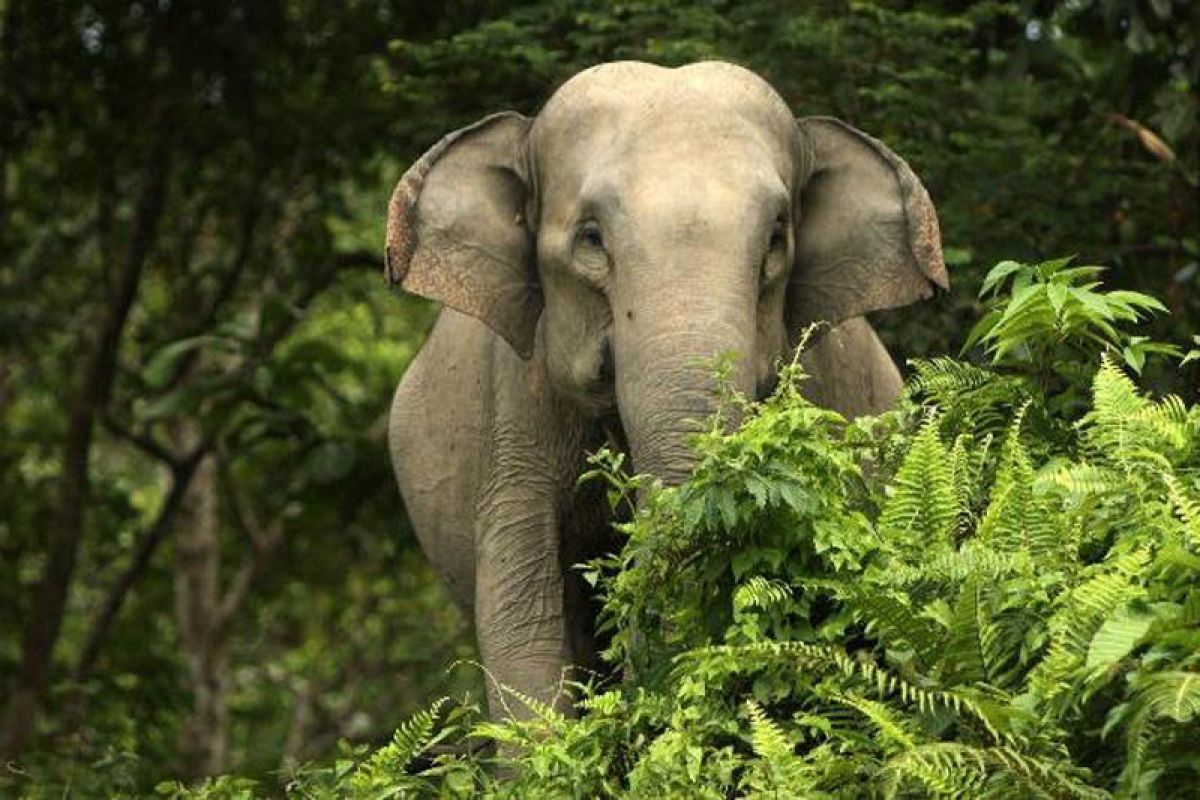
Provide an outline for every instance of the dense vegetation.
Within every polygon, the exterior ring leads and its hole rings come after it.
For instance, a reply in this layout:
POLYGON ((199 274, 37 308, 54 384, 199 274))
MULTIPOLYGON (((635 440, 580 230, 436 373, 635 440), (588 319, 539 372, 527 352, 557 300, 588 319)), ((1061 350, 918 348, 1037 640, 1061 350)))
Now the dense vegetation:
MULTIPOLYGON (((606 657, 621 678, 582 685, 581 717, 573 720, 512 691, 508 699, 535 711, 531 722, 485 722, 471 702, 438 701, 400 727, 390 745, 296 777, 289 791, 296 796, 715 797, 1184 797, 1200 782, 1200 406, 1145 396, 1117 362, 1141 366, 1128 325, 1156 302, 1136 293, 1096 291, 1094 269, 1059 262, 999 265, 987 280, 999 288, 995 312, 980 329, 996 363, 986 368, 943 357, 917 363, 903 402, 886 415, 849 422, 802 399, 800 366, 789 366, 777 394, 760 405, 729 397, 747 420, 730 435, 719 414, 697 441, 702 459, 691 481, 671 490, 622 473, 620 456, 601 452, 588 479, 608 480, 613 504, 631 504, 634 488, 643 496, 621 553, 586 566, 605 598, 604 625, 613 636, 606 657), (501 745, 502 757, 486 755, 481 742, 501 745)), ((223 778, 185 796, 253 796, 252 783, 223 778)))
MULTIPOLYGON (((1188 342, 1199 314, 1197 5, 1184 0, 981 3, 933 2, 407 2, 8 0, 0 16, 0 792, 52 797, 143 796, 162 781, 236 772, 211 793, 269 792, 382 794, 437 780, 448 791, 485 782, 484 752, 441 756, 440 775, 403 778, 435 762, 408 758, 436 735, 438 750, 475 728, 482 739, 532 743, 506 792, 670 794, 675 781, 701 782, 715 791, 852 792, 848 787, 1068 794, 1090 787, 1168 796, 1193 775, 1196 512, 1194 413, 1183 401, 1144 401, 1127 380, 1192 398, 1197 366, 1165 360, 1154 341, 1188 342), (785 389, 734 436, 707 435, 697 479, 678 491, 656 493, 619 558, 595 565, 623 683, 595 685, 584 718, 489 728, 461 698, 481 685, 468 629, 422 562, 391 481, 383 439, 389 394, 433 315, 427 305, 386 292, 378 276, 384 200, 403 167, 443 133, 501 107, 534 113, 556 84, 583 66, 618 57, 677 63, 717 56, 761 71, 801 114, 834 114, 888 141, 920 173, 938 206, 955 290, 931 304, 877 320, 896 355, 918 360, 902 409, 848 426, 785 389), (1106 283, 1159 296, 1168 308, 1134 329, 1119 324, 1147 310, 1139 296, 1097 292, 1088 273, 1042 259, 1068 251, 1109 267, 1106 283), (981 301, 985 267, 1009 257, 1043 265, 1001 269, 981 301), (456 699, 418 716, 376 755, 402 719, 444 694, 456 699), (957 350, 982 318, 962 362, 932 357, 957 350)), ((619 464, 601 460, 596 467, 622 491, 619 464)))

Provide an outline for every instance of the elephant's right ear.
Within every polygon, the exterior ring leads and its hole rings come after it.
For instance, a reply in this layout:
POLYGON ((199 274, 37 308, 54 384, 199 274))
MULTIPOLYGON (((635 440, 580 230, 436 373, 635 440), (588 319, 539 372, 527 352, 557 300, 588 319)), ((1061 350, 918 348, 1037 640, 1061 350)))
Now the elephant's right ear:
POLYGON ((385 258, 387 279, 410 292, 429 298, 480 319, 513 346, 524 359, 531 355, 536 326, 543 302, 536 274, 533 237, 525 218, 527 184, 521 165, 529 119, 508 111, 488 117, 444 137, 408 169, 395 188, 389 206, 385 258))

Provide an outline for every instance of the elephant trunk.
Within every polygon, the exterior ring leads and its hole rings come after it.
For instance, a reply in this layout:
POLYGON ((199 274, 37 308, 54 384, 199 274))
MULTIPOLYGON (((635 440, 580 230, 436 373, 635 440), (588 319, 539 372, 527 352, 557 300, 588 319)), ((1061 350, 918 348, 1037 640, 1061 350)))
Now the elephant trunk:
POLYGON ((622 422, 629 443, 634 470, 660 478, 670 486, 688 478, 697 457, 688 442, 717 408, 718 388, 714 374, 715 358, 730 353, 734 359, 731 378, 734 388, 749 395, 754 392, 755 330, 753 292, 748 300, 732 290, 726 298, 702 290, 714 284, 705 281, 691 297, 683 294, 674 302, 646 310, 643 320, 636 314, 616 326, 617 393, 622 422), (622 334, 634 340, 635 347, 622 347, 622 334))

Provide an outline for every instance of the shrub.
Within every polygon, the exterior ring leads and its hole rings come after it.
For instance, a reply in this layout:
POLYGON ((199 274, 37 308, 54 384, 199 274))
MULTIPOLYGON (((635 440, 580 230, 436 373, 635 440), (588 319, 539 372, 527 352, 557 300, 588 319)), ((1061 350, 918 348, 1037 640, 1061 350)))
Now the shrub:
MULTIPOLYGON (((621 679, 578 686, 580 715, 571 719, 513 692, 535 714, 526 722, 488 722, 474 705, 440 702, 403 725, 390 745, 297 776, 289 790, 298 797, 914 797, 1173 797, 1200 783, 1200 457, 1200 408, 1144 395, 1117 362, 1138 371, 1147 354, 1178 354, 1129 330, 1155 301, 1126 292, 1103 292, 1093 280, 1096 270, 1056 261, 1037 265, 1001 264, 984 284, 994 307, 974 333, 992 360, 985 366, 945 358, 916 363, 903 399, 886 415, 849 422, 804 400, 800 365, 787 366, 777 394, 758 405, 739 399, 746 422, 729 434, 720 417, 694 442, 701 457, 691 481, 672 489, 623 474, 621 457, 602 451, 588 477, 608 481, 614 506, 642 497, 620 552, 585 566, 603 596, 608 661, 621 679)), ((215 783, 191 796, 241 796, 215 783)))

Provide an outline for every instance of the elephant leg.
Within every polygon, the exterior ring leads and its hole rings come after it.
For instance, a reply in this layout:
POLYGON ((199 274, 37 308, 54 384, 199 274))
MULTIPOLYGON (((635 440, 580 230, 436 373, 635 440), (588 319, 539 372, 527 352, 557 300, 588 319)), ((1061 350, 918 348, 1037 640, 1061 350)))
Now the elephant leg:
POLYGON ((399 484, 420 543, 464 611, 473 614, 493 718, 529 716, 530 708, 500 686, 568 711, 571 702, 560 686, 570 664, 591 662, 589 593, 573 590, 581 580, 569 567, 598 552, 591 533, 606 524, 602 492, 581 507, 574 481, 585 465, 584 452, 599 445, 600 438, 571 405, 551 392, 541 349, 527 362, 477 320, 446 309, 397 391, 389 436, 399 484))
POLYGON ((524 718, 534 713, 520 696, 550 704, 563 713, 571 709, 570 699, 563 688, 572 657, 564 596, 563 572, 560 560, 560 535, 557 490, 547 483, 508 481, 485 496, 477 539, 475 600, 477 635, 482 660, 488 672, 488 698, 492 716, 524 718))
POLYGON ((524 362, 505 343, 497 341, 492 356, 491 390, 495 403, 490 425, 488 465, 475 508, 475 623, 481 658, 488 671, 489 703, 493 717, 528 717, 533 710, 502 686, 568 713, 572 702, 563 687, 573 661, 572 610, 566 606, 565 559, 564 537, 570 540, 571 500, 576 476, 584 465, 585 424, 572 406, 552 393, 541 355, 524 362))
POLYGON ((903 388, 903 381, 895 363, 865 317, 855 317, 846 320, 816 339, 801 356, 802 363, 811 377, 803 386, 803 395, 818 405, 835 410, 848 418, 880 413, 890 408, 903 388))

